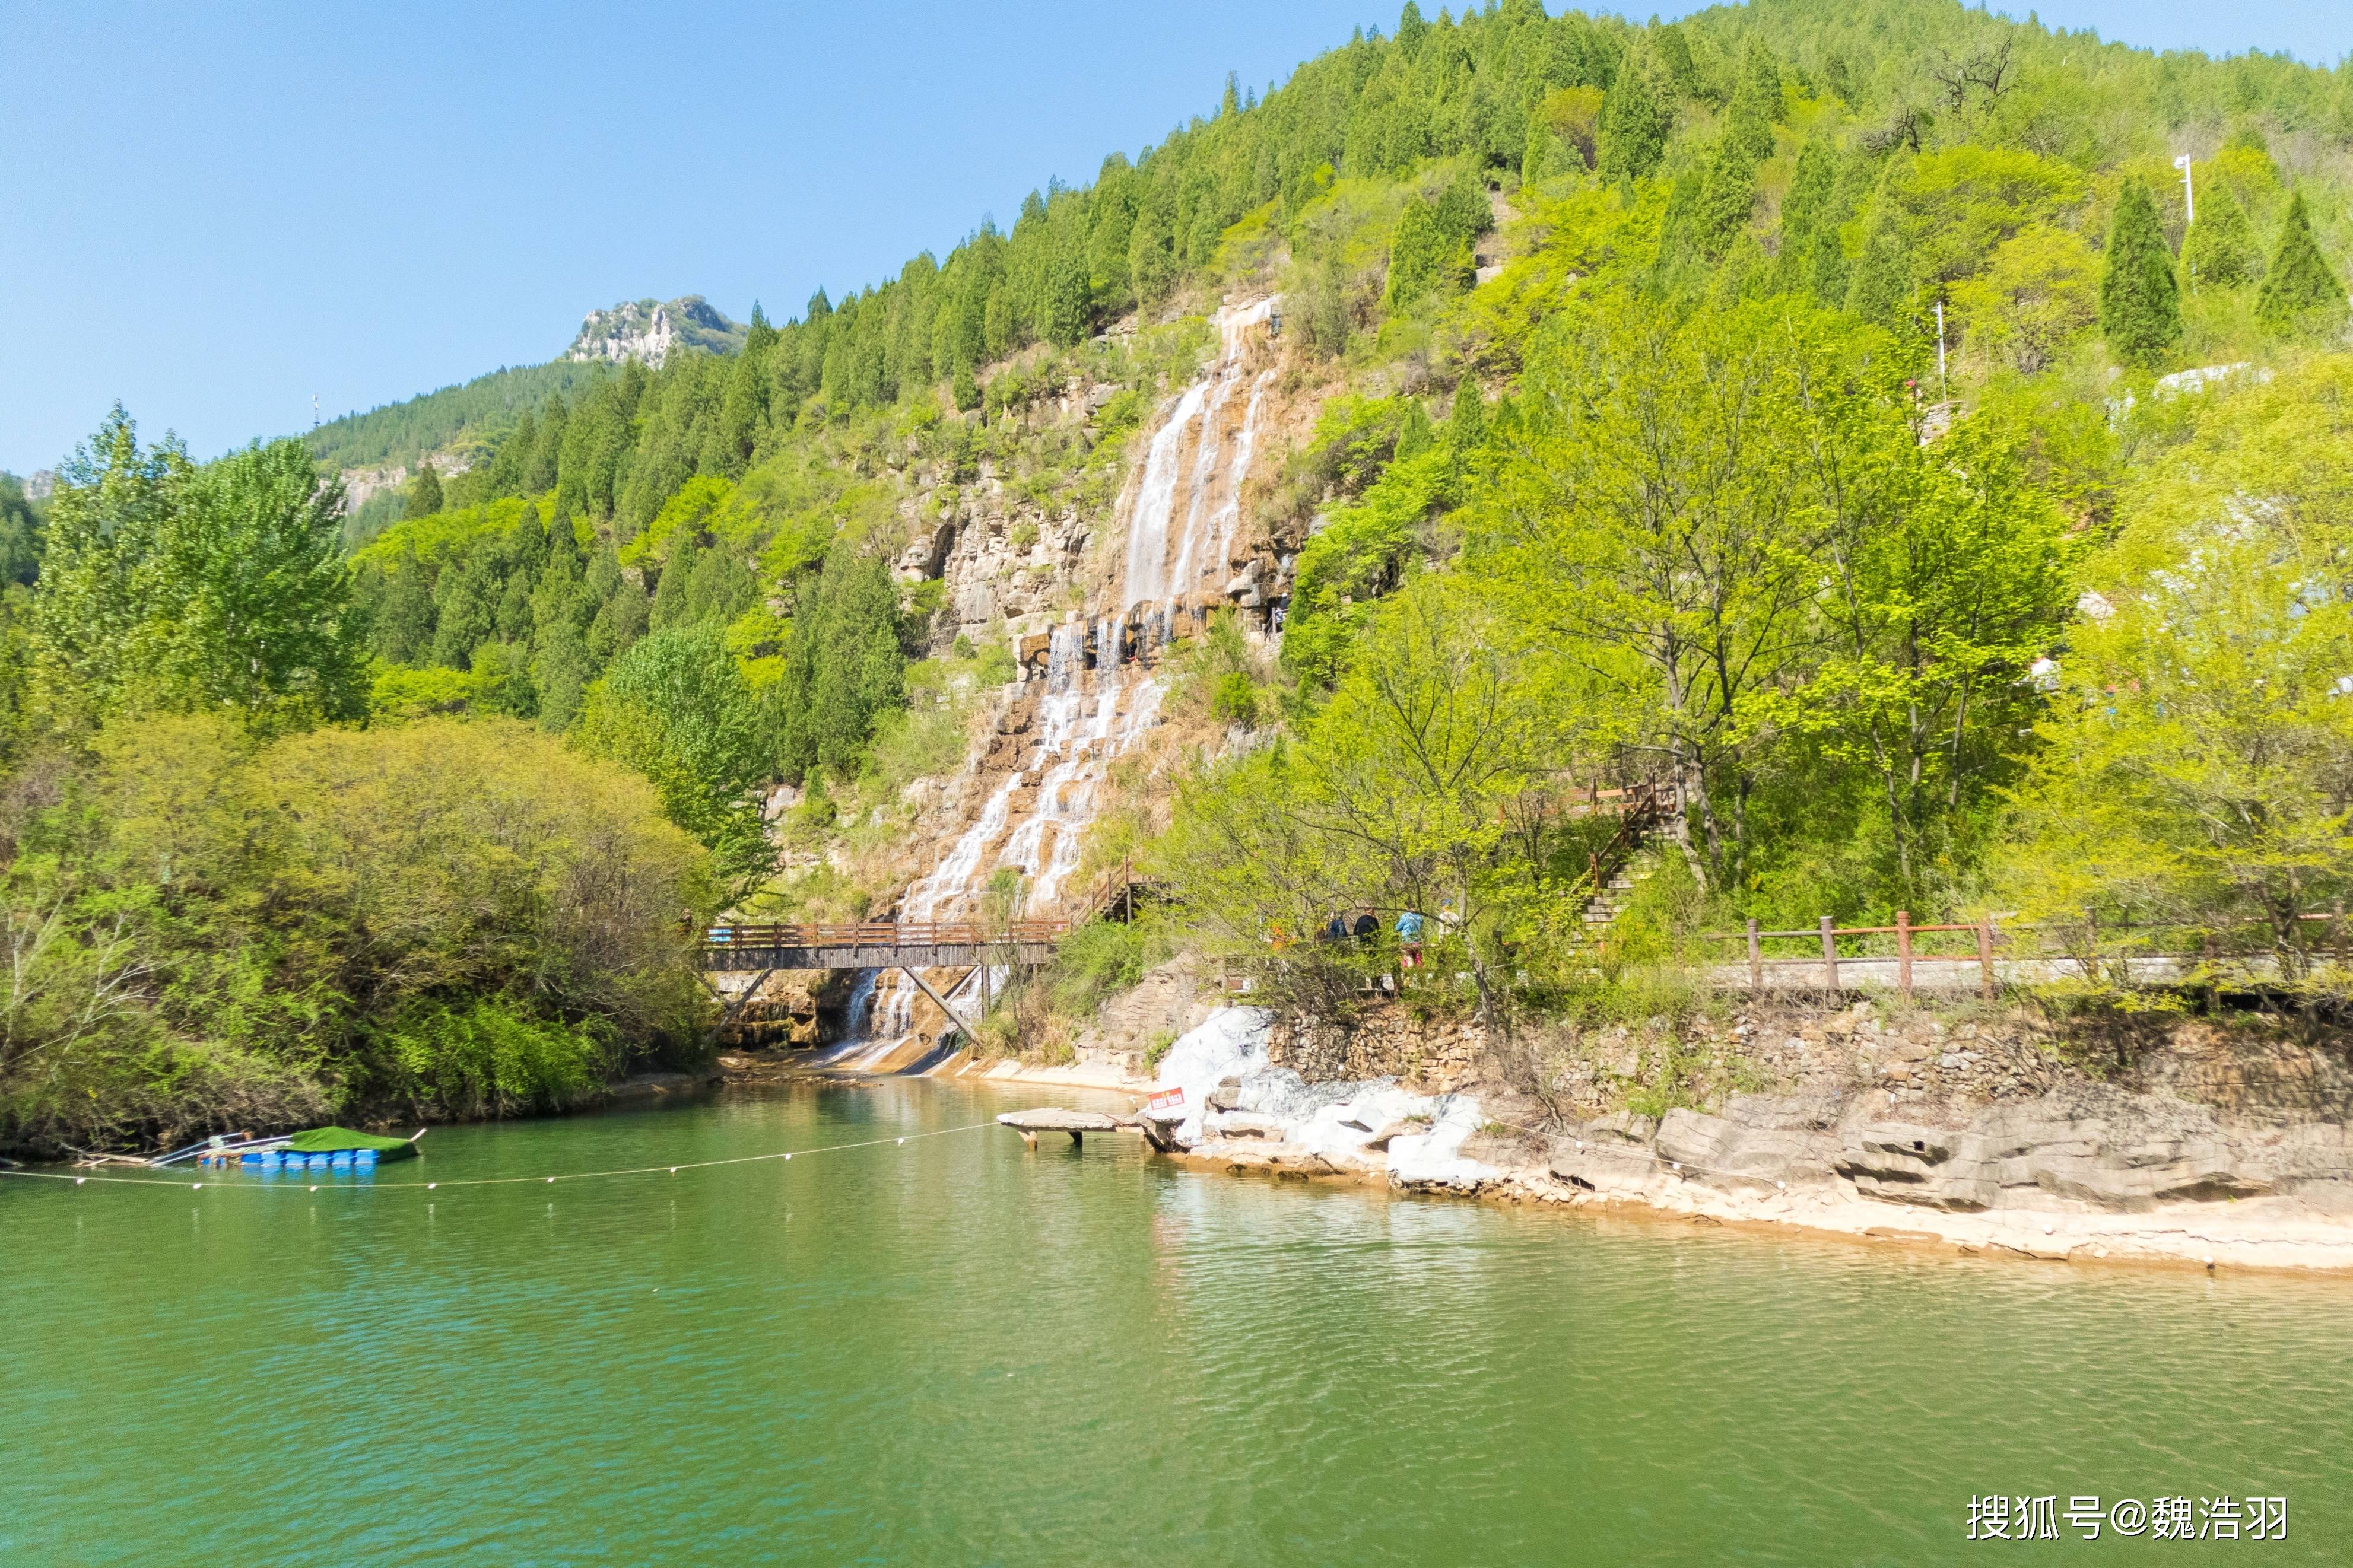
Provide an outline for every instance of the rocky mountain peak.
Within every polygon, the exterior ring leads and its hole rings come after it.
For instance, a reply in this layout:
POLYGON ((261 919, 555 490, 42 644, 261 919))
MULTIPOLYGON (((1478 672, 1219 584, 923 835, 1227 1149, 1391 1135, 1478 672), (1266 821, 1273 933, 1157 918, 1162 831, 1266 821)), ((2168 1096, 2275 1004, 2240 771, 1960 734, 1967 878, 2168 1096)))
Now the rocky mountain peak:
POLYGON ((649 299, 620 303, 608 310, 591 310, 564 358, 575 361, 605 361, 617 363, 632 357, 658 368, 672 348, 681 346, 717 353, 733 352, 743 345, 748 328, 724 316, 700 295, 689 295, 662 303, 649 299))

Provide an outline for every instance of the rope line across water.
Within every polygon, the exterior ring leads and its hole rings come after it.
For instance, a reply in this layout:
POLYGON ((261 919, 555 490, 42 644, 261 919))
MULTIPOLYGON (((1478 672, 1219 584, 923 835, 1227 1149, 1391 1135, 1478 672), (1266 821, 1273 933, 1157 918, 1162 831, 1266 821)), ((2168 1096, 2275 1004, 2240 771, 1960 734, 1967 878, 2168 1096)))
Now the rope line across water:
POLYGON ((552 1185, 558 1183, 668 1173, 760 1163, 788 1161, 796 1157, 904 1143, 996 1126, 991 1121, 907 1134, 807 1149, 667 1164, 543 1175, 464 1178, 437 1181, 362 1182, 351 1179, 313 1183, 278 1180, 182 1182, 166 1178, 124 1175, 79 1175, 59 1172, 40 1172, 0 1167, 0 1177, 131 1185, 171 1191, 192 1190, 211 1186, 223 1190, 293 1193, 435 1190, 519 1184, 552 1185))

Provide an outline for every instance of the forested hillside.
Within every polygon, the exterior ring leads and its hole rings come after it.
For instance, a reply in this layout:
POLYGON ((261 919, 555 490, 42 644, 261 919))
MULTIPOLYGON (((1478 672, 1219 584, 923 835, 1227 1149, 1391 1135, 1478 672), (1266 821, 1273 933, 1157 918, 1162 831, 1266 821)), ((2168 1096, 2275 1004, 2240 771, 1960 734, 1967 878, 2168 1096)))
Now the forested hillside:
MULTIPOLYGON (((1430 911, 1468 1005, 1578 1006, 1715 921, 2027 910, 2094 952, 2121 915, 2217 938, 2255 923, 2295 984, 2334 984, 2297 955, 2295 916, 2350 893, 2346 330, 2353 75, 2264 57, 2156 56, 1926 0, 1759 0, 1664 26, 1544 12, 1525 0, 1364 33, 1261 94, 1230 83, 1217 110, 872 287, 748 329, 740 353, 509 372, 201 468, 113 418, 59 480, 35 588, 8 590, 11 911, 42 943, 20 973, 0 1087, 0 1140, 56 1142, 217 1122, 245 1104, 464 1110, 556 1102, 624 1058, 691 1037, 676 912, 867 909, 860 847, 909 831, 915 780, 961 763, 966 705, 1017 674, 1005 634, 944 604, 939 532, 984 493, 1103 545, 1144 436, 1206 351, 1200 321, 1225 295, 1280 294, 1282 397, 1321 413, 1273 435, 1246 500, 1245 542, 1295 564, 1274 643, 1225 622, 1170 659, 1175 700, 1215 738, 1159 772, 1131 769, 1094 858, 1144 855, 1176 894, 1171 925, 1080 942, 1074 1007, 1172 942, 1328 1000, 1388 954, 1283 946, 1341 909, 1430 911), (1675 794, 1688 837, 1601 949, 1584 929, 1589 832, 1565 807, 1599 785, 1648 780, 1675 794), (480 434, 465 474, 419 476, 396 526, 343 553, 328 468, 480 434), (401 821, 447 822, 423 851, 304 802, 375 769, 403 791, 401 821), (434 935, 417 920, 478 866, 524 866, 511 892, 434 935), (546 777, 544 817, 474 810, 461 785, 517 774, 546 777), (422 854, 446 880, 382 895, 376 856, 422 854), (445 1060, 418 1020, 463 1016, 468 1056, 445 1060), (609 968, 621 923, 673 921, 609 968)), ((1044 602, 1075 614, 1084 596, 1041 564, 1044 602)))
POLYGON ((408 465, 427 453, 487 447, 508 432, 523 412, 538 407, 549 395, 571 395, 607 371, 601 364, 560 360, 546 364, 504 368, 417 397, 326 422, 309 433, 305 440, 317 459, 329 468, 346 469, 382 464, 408 465))

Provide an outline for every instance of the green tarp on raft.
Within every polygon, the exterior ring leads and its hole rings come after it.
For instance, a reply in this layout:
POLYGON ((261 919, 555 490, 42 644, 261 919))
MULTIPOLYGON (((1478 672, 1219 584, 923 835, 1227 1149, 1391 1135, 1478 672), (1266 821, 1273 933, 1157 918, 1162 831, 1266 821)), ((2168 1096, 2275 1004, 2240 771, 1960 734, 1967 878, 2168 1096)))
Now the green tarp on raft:
POLYGON ((330 1126, 294 1134, 286 1146, 290 1152, 306 1153, 332 1153, 343 1151, 374 1150, 381 1161, 416 1153, 415 1144, 407 1140, 378 1136, 338 1127, 330 1126))

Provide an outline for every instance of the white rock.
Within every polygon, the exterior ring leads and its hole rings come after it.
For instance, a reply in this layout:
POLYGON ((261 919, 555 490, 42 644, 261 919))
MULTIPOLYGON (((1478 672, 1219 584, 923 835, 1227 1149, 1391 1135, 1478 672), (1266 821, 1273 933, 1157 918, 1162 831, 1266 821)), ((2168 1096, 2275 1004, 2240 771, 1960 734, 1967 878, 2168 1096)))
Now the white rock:
POLYGON ((1202 1024, 1178 1039, 1162 1059, 1155 1088, 1184 1089, 1184 1120, 1176 1126, 1172 1136, 1180 1146, 1190 1147, 1201 1142, 1208 1095, 1226 1077, 1245 1074, 1266 1064, 1272 1014, 1261 1008, 1225 1007, 1213 1012, 1202 1024))

